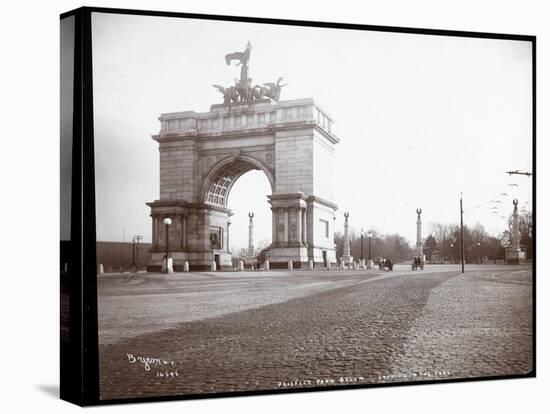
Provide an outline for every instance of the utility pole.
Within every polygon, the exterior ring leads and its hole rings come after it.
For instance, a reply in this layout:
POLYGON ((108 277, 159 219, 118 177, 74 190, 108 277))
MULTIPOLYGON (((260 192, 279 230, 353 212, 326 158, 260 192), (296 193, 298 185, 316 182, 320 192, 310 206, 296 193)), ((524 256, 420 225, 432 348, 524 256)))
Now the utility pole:
POLYGON ((507 171, 506 174, 507 172, 510 176, 515 174, 516 175, 523 175, 530 176, 533 174, 529 172, 522 172, 518 170, 514 170, 516 171, 507 171))
POLYGON ((136 249, 135 248, 136 241, 134 237, 132 240, 132 262, 131 266, 134 267, 136 266, 135 253, 136 249))
POLYGON ((461 265, 462 273, 464 273, 464 242, 463 221, 463 205, 462 194, 461 192, 460 203, 460 223, 461 243, 461 265))
POLYGON ((139 268, 139 241, 143 239, 143 235, 134 235, 132 239, 133 247, 133 265, 137 265, 139 268))

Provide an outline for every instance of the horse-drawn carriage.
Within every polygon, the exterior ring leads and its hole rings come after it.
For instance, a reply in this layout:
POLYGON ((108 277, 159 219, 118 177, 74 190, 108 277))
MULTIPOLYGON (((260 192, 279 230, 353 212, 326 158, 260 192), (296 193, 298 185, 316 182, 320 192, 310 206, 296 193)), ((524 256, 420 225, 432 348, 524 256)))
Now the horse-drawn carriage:
POLYGON ((393 263, 390 259, 386 259, 380 258, 376 261, 375 260, 375 264, 377 263, 379 267, 379 270, 386 270, 392 271, 393 269, 393 263))
POLYGON ((419 270, 424 270, 424 262, 422 257, 420 256, 414 256, 413 258, 413 262, 411 266, 412 271, 416 270, 421 269, 419 270))

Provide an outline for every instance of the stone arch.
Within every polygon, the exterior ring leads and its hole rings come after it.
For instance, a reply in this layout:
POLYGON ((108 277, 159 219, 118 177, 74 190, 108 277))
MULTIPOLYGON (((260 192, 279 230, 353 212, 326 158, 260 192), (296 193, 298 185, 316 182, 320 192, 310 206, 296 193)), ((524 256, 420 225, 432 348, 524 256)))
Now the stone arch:
POLYGON ((262 170, 268 179, 272 188, 268 198, 272 213, 272 242, 267 251, 271 268, 287 268, 290 261, 294 267, 308 267, 312 261, 317 267, 336 262, 333 218, 337 205, 333 202, 334 150, 339 140, 331 131, 331 118, 311 98, 272 103, 261 101, 253 104, 213 105, 208 112, 183 111, 160 115, 161 127, 159 134, 152 137, 159 143, 160 165, 159 199, 148 203, 151 208, 153 245, 149 270, 160 271, 168 245, 176 271, 188 261, 191 270, 208 270, 215 261, 216 268, 227 269, 232 268, 231 231, 231 211, 227 207, 229 193, 239 177, 251 170, 262 170), (166 237, 163 221, 164 217, 172 217, 172 224, 166 237))
POLYGON ((273 175, 269 169, 261 162, 254 158, 249 156, 241 155, 237 157, 231 156, 223 159, 212 167, 203 182, 201 193, 201 199, 206 204, 218 207, 227 208, 227 204, 229 193, 232 187, 238 179, 240 177, 247 172, 253 170, 262 170, 268 179, 273 193, 275 186, 275 180, 273 175))

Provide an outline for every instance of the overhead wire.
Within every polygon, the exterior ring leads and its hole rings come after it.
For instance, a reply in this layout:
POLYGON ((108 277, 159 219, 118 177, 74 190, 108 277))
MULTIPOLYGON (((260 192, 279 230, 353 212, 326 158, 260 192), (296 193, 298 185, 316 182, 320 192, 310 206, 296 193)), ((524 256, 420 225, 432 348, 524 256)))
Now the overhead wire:
MULTIPOLYGON (((523 188, 523 185, 530 176, 524 176, 517 180, 515 176, 508 175, 508 181, 505 187, 491 198, 489 200, 467 208, 463 210, 465 214, 480 213, 484 212, 487 214, 502 214, 498 217, 501 219, 507 219, 507 215, 503 215, 500 208, 504 206, 503 199, 509 197, 518 198, 519 189, 523 188), (487 207, 490 205, 492 206, 486 210, 481 207, 487 207)), ((522 203, 521 211, 526 212, 526 204, 530 204, 528 200, 522 203)))

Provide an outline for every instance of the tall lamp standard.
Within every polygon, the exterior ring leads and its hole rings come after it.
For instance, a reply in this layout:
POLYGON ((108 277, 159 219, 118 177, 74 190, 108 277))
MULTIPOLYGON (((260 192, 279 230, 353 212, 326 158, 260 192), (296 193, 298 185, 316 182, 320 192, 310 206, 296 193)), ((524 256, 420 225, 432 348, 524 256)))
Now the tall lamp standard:
POLYGON ((368 261, 368 268, 370 268, 372 267, 371 248, 371 241, 373 237, 373 233, 371 232, 370 231, 367 235, 369 240, 368 261))
POLYGON ((364 257, 363 251, 363 247, 364 231, 362 227, 360 231, 361 245, 361 252, 360 259, 361 263, 363 263, 364 257))
POLYGON ((461 272, 464 273, 465 260, 464 249, 464 239, 463 218, 463 203, 462 194, 461 192, 460 201, 460 237, 461 239, 460 243, 461 255, 461 272))
POLYGON ((230 219, 228 219, 227 224, 227 250, 230 254, 231 251, 230 246, 230 236, 229 229, 230 231, 230 226, 232 223, 230 219))
POLYGON ((173 221, 168 217, 163 220, 163 222, 165 226, 165 258, 166 262, 165 273, 171 273, 171 269, 169 266, 169 227, 173 221))

